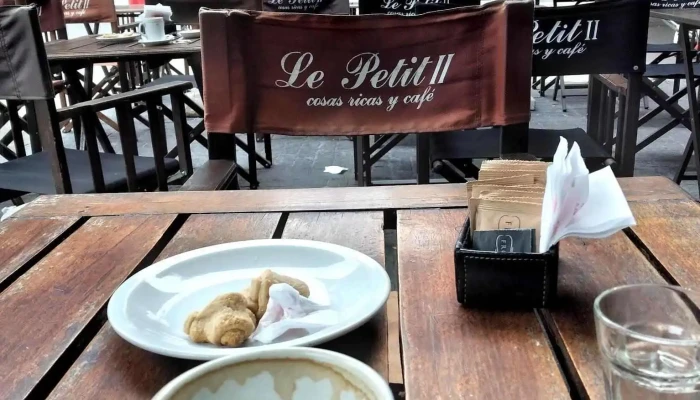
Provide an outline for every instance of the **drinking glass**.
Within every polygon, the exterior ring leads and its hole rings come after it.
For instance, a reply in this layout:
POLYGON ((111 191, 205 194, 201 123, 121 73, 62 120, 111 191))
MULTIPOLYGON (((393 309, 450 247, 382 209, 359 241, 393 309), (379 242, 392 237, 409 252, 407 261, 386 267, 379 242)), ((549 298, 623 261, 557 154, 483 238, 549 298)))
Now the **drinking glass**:
POLYGON ((594 304, 594 310, 598 345, 603 357, 606 396, 608 400, 650 399, 659 400, 700 399, 700 294, 674 286, 642 284, 617 287, 604 292, 597 297, 594 304))

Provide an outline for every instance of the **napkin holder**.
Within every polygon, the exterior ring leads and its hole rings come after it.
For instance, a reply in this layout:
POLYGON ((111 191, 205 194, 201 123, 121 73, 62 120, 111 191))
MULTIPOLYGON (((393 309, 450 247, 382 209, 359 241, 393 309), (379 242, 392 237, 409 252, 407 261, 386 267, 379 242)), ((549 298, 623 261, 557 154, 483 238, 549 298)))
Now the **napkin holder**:
POLYGON ((544 308, 550 306, 556 298, 558 270, 558 244, 554 246, 544 253, 501 253, 473 250, 470 235, 470 222, 468 217, 458 237, 455 250, 455 271, 458 301, 468 307, 476 307, 510 309, 519 308, 544 308))

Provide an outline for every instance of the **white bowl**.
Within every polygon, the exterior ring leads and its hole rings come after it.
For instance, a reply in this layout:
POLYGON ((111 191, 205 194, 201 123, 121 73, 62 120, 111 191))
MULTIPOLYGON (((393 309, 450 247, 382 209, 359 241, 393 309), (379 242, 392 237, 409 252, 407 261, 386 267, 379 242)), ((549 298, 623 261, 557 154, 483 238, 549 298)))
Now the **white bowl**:
POLYGON ((205 363, 179 376, 165 386, 154 396, 152 400, 248 400, 281 399, 285 400, 300 399, 327 400, 338 398, 345 400, 393 400, 393 396, 387 382, 370 367, 355 359, 332 351, 311 348, 295 347, 297 348, 265 349, 229 356, 205 363))

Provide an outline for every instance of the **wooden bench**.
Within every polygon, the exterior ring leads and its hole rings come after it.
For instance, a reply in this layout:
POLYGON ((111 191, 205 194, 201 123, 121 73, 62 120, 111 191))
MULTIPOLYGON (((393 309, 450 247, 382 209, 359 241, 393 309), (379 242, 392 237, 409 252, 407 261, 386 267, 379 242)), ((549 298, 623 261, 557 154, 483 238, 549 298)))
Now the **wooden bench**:
POLYGON ((229 160, 209 160, 200 167, 196 169, 192 176, 184 183, 180 190, 183 191, 200 191, 225 190, 229 188, 238 189, 237 174, 238 176, 238 166, 235 161, 229 160))

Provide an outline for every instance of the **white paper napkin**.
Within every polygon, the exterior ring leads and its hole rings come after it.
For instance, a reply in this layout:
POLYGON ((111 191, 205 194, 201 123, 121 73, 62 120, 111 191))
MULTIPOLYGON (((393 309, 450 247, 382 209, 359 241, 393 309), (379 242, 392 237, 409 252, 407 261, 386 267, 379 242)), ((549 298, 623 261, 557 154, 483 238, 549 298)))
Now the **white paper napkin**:
POLYGON ((270 299, 265 313, 260 320, 251 340, 263 343, 270 343, 290 330, 295 329, 305 330, 307 334, 311 334, 338 323, 339 317, 337 311, 333 310, 328 306, 318 304, 300 295, 296 289, 285 283, 271 285, 269 289, 270 299))
POLYGON ((585 165, 578 146, 575 142, 567 156, 568 142, 562 137, 552 162, 547 171, 547 180, 543 202, 541 223, 540 252, 544 252, 563 238, 571 236, 590 238, 601 238, 609 236, 622 229, 636 224, 635 220, 615 176, 609 166, 590 174, 585 165))

